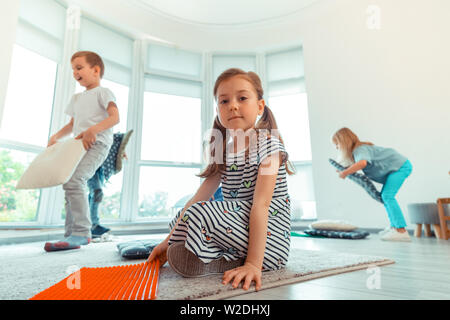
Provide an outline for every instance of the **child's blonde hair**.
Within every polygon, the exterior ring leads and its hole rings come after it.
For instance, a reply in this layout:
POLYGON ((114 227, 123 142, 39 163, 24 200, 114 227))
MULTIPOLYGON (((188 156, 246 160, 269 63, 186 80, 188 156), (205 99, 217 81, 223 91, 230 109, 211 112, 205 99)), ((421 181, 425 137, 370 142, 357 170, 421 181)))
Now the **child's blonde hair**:
POLYGON ((362 145, 374 145, 370 142, 364 142, 360 141, 357 135, 352 131, 348 128, 344 127, 337 131, 332 137, 332 143, 339 144, 340 150, 342 156, 342 160, 347 162, 354 163, 355 161, 352 153, 354 149, 362 145))
POLYGON ((91 68, 95 66, 99 66, 100 70, 100 78, 103 78, 105 68, 104 65, 102 58, 96 53, 91 51, 79 51, 75 53, 74 53, 71 58, 71 63, 75 59, 79 57, 85 57, 86 61, 90 66, 91 68))
MULTIPOLYGON (((219 164, 214 161, 208 164, 208 165, 199 175, 199 177, 205 178, 216 174, 221 171, 225 171, 225 164, 227 139, 226 128, 222 126, 217 115, 214 120, 212 129, 220 131, 224 140, 220 142, 215 140, 214 136, 212 134, 209 142, 210 150, 211 150, 210 157, 215 160, 215 156, 216 148, 213 146, 222 144, 222 149, 223 161, 219 164)), ((252 71, 246 72, 238 68, 231 68, 224 71, 216 80, 213 91, 215 98, 217 102, 217 91, 220 84, 224 81, 236 76, 239 76, 251 83, 256 92, 258 99, 259 100, 263 99, 264 92, 262 86, 261 81, 258 75, 252 71)), ((258 133, 258 129, 266 129, 270 132, 273 129, 278 129, 278 127, 274 115, 267 105, 265 105, 263 114, 255 125, 256 132, 258 133)), ((294 174, 292 163, 286 160, 286 172, 290 175, 294 174)), ((278 137, 279 141, 284 145, 283 140, 279 134, 278 137)))

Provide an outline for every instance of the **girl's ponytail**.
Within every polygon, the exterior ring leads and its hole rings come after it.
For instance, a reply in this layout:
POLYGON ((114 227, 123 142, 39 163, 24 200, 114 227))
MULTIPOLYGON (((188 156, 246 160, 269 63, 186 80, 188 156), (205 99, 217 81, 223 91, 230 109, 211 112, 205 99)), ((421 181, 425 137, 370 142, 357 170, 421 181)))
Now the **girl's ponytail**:
POLYGON ((217 116, 216 116, 213 123, 212 131, 210 139, 208 145, 209 149, 206 149, 209 151, 208 158, 208 165, 198 176, 202 178, 206 178, 216 174, 222 170, 225 170, 226 144, 226 128, 222 126, 217 116), (218 150, 216 149, 222 147, 222 161, 219 163, 213 160, 217 158, 216 157, 218 150), (219 131, 221 135, 222 141, 216 141, 217 137, 215 133, 219 131))
POLYGON ((268 129, 266 130, 278 129, 278 127, 276 121, 272 112, 269 107, 265 105, 263 114, 257 122, 255 126, 256 129, 268 129))

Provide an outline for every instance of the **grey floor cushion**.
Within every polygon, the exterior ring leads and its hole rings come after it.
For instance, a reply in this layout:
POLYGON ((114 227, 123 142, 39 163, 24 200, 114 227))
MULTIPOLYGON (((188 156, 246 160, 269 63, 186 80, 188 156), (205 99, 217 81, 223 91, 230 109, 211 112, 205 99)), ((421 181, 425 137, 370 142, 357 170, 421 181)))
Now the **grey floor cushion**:
POLYGON ((330 238, 352 239, 362 239, 366 238, 369 234, 368 232, 364 231, 341 231, 325 230, 307 229, 303 231, 303 232, 309 235, 314 236, 320 236, 330 238))
POLYGON ((119 243, 117 246, 119 253, 123 258, 130 259, 143 259, 148 257, 155 246, 156 247, 164 239, 149 239, 147 240, 137 240, 119 243))

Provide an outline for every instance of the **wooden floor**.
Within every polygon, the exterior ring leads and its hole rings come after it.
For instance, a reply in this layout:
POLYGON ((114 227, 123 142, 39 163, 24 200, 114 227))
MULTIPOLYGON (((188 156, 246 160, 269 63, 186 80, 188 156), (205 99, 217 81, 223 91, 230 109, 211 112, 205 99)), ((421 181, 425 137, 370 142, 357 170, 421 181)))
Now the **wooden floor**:
POLYGON ((418 238, 412 237, 412 243, 389 242, 380 240, 378 235, 372 233, 368 239, 360 240, 292 237, 292 247, 308 250, 335 251, 349 253, 382 256, 393 260, 397 263, 375 269, 356 271, 285 286, 255 292, 233 298, 229 300, 261 299, 280 300, 302 299, 315 300, 329 299, 334 300, 394 300, 431 299, 435 300, 450 299, 450 240, 442 240, 434 238, 418 238))
POLYGON ((392 242, 380 241, 378 234, 370 234, 369 238, 361 240, 353 240, 318 238, 292 237, 291 246, 298 249, 328 251, 379 256, 394 260, 395 264, 384 266, 376 270, 361 270, 317 279, 295 284, 250 293, 228 299, 229 300, 332 300, 408 300, 421 299, 450 300, 450 240, 442 240, 431 237, 413 238, 411 243, 392 242))

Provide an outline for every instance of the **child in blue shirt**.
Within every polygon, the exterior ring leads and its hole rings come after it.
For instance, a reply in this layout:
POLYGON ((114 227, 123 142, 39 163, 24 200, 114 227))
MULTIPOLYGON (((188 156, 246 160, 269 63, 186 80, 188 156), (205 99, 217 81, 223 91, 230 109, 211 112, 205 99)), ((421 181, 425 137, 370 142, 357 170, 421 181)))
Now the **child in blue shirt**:
POLYGON ((338 150, 341 152, 342 160, 352 163, 347 169, 340 172, 338 177, 345 179, 348 175, 356 172, 362 170, 366 176, 372 180, 382 184, 381 196, 390 221, 390 227, 381 232, 381 239, 388 241, 411 241, 408 233, 405 228, 406 224, 402 211, 395 197, 406 178, 412 173, 412 166, 409 160, 394 149, 377 146, 369 142, 361 142, 355 133, 347 128, 342 128, 333 135, 332 140, 338 150))
POLYGON ((120 172, 122 168, 122 159, 127 159, 125 148, 133 131, 132 129, 126 133, 113 133, 113 143, 110 149, 107 157, 101 166, 96 171, 94 175, 87 182, 89 193, 88 199, 89 203, 90 215, 92 225, 91 230, 92 238, 101 238, 104 234, 108 233, 110 229, 101 225, 100 224, 99 211, 99 206, 103 199, 103 188, 109 180, 111 176, 120 172))

